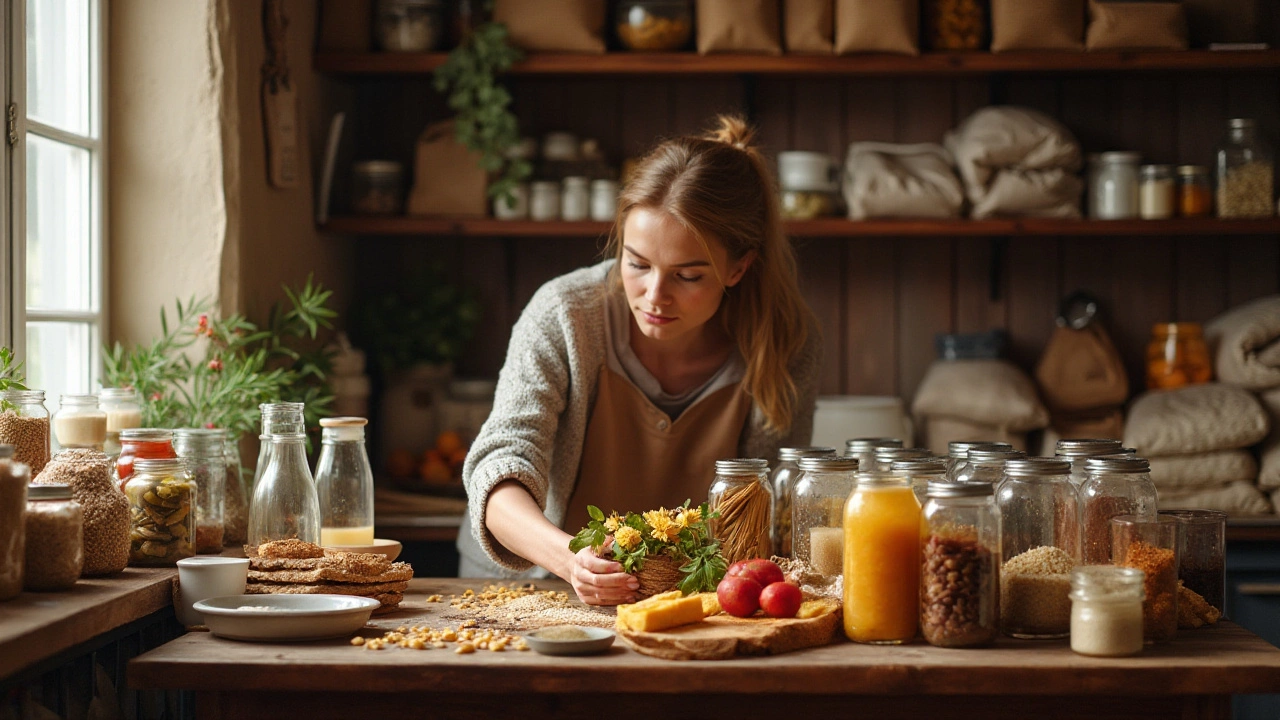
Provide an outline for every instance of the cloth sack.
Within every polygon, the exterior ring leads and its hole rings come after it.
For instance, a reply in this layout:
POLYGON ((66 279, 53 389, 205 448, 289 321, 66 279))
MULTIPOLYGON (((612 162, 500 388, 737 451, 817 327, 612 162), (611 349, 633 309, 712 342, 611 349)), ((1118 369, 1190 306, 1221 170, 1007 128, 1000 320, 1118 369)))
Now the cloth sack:
POLYGON ((456 141, 454 121, 443 121, 428 126, 419 137, 416 145, 414 183, 408 199, 408 213, 414 215, 450 215, 483 217, 486 213, 486 201, 487 175, 480 164, 480 156, 456 141))
POLYGON ((1016 449, 1026 451, 1027 447, 1027 433, 1012 432, 1007 429, 951 417, 937 416, 922 418, 918 421, 920 444, 939 456, 946 456, 950 442, 977 441, 1006 442, 1016 449))
POLYGON ((507 25, 509 40, 513 46, 529 51, 605 53, 604 29, 606 10, 605 0, 495 0, 493 8, 493 21, 507 25))
POLYGON ((1091 18, 1086 37, 1086 50, 1188 50, 1188 31, 1186 13, 1180 2, 1101 2, 1090 0, 1089 6, 1091 18))
POLYGON ((1021 433, 1046 427, 1049 420, 1048 412, 1038 397, 1033 383, 1025 373, 1013 364, 1003 360, 959 360, 933 362, 917 390, 912 409, 917 418, 952 418, 997 429, 1004 432, 1021 433))
MULTIPOLYGON (((1055 327, 1035 370, 1035 376, 1044 400, 1054 414, 1072 414, 1107 408, 1119 408, 1128 397, 1128 381, 1122 359, 1108 335, 1098 322, 1093 322, 1080 329, 1063 326, 1055 327)), ((1075 435, 1071 437, 1098 437, 1094 435, 1075 435)), ((1055 427, 1060 424, 1055 416, 1055 427)))
POLYGON ((1126 424, 1124 445, 1135 448, 1142 457, 1192 454, 1248 447, 1262 440, 1269 430, 1269 419, 1254 395, 1238 387, 1217 383, 1210 383, 1169 390, 1148 392, 1138 397, 1131 407, 1126 424))
POLYGON ((1161 510, 1186 509, 1204 509, 1224 511, 1231 516, 1271 515, 1275 509, 1270 499, 1250 482, 1234 482, 1215 488, 1195 489, 1182 492, 1158 488, 1158 505, 1161 510))
POLYGON ((776 55, 781 53, 779 0, 700 0, 696 3, 697 17, 697 49, 700 54, 721 53, 759 53, 776 55))
POLYGON ((1280 386, 1280 294, 1258 299, 1229 310, 1211 321, 1204 327, 1204 334, 1214 360, 1216 376, 1222 382, 1238 385, 1254 390, 1263 390, 1280 386))
POLYGON ((945 145, 953 157, 973 208, 971 213, 976 219, 996 215, 1016 215, 1050 217, 1079 217, 1083 182, 1077 173, 1081 165, 1081 147, 1067 128, 1044 114, 1027 108, 997 105, 979 110, 946 135, 945 145))
POLYGON ((959 216, 964 200, 962 185, 952 169, 950 157, 941 146, 934 144, 899 145, 884 143, 863 142, 851 144, 846 162, 843 191, 848 207, 849 218, 857 220, 890 217, 913 218, 946 218, 959 216))
POLYGON ((1259 486, 1265 489, 1280 488, 1280 387, 1261 393, 1258 397, 1271 422, 1271 431, 1259 447, 1260 469, 1258 480, 1259 486))
POLYGON ((919 0, 836 0, 835 27, 835 49, 837 54, 849 54, 861 52, 880 52, 919 55, 919 0))
POLYGON ((1149 458, 1152 479, 1158 488, 1166 488, 1178 491, 1189 488, 1219 487, 1230 482, 1246 482, 1252 484, 1257 479, 1258 463, 1248 450, 1225 450, 1199 454, 1184 455, 1154 456, 1149 458))
POLYGON ((991 51, 996 52, 1015 50, 1083 50, 1085 9, 1084 0, 991 0, 992 28, 991 51))
POLYGON ((783 0, 784 6, 783 30, 786 52, 798 54, 831 54, 834 49, 834 0, 783 0))

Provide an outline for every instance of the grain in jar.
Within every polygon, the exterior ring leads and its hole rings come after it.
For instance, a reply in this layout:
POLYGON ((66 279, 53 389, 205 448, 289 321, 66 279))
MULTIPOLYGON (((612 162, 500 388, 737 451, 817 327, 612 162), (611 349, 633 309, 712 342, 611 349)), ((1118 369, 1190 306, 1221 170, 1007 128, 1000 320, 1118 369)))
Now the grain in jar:
POLYGON ((80 577, 83 564, 83 512, 81 506, 73 500, 70 486, 53 484, 49 485, 29 485, 27 491, 28 500, 25 517, 25 544, 24 589, 30 591, 63 591, 71 588, 80 577))
POLYGON ((197 502, 197 489, 182 460, 175 459, 138 459, 135 464, 135 471, 126 484, 125 491, 131 505, 130 564, 138 566, 174 566, 177 560, 195 555, 195 509, 197 502))
POLYGON ((1000 575, 1001 599, 1001 628, 1005 634, 1020 638, 1051 638, 1068 636, 1070 622, 1069 573, 1076 565, 1079 554, 1078 491, 1069 479, 1070 466, 1067 462, 1042 458, 1021 458, 1007 461, 1004 468, 1005 478, 996 489, 996 501, 1001 513, 1001 554, 1006 560, 1000 575))
POLYGON ((1141 570, 1104 565, 1079 567, 1072 571, 1070 597, 1072 604, 1070 643, 1073 651, 1083 655, 1098 657, 1122 657, 1140 653, 1143 647, 1143 626, 1144 574, 1141 570))
POLYGON ((1261 218, 1273 216, 1275 212, 1274 197, 1274 156, 1270 148, 1258 134, 1255 119, 1237 118, 1229 120, 1227 137, 1217 150, 1217 216, 1224 218, 1261 218))
POLYGON ((122 571, 128 564, 130 521, 128 501, 111 476, 111 460, 103 453, 90 448, 71 448, 64 450, 54 457, 34 481, 36 485, 51 484, 64 484, 70 487, 73 499, 82 507, 84 557, 82 575, 87 577, 110 575, 122 571))
POLYGON ((0 443, 14 445, 14 460, 27 465, 32 475, 38 475, 50 458, 50 429, 49 414, 44 405, 45 393, 40 390, 7 390, 0 392, 0 443))
POLYGON ((0 601, 12 598, 21 592, 23 585, 23 569, 25 554, 25 542, 24 519, 27 501, 27 486, 29 478, 29 467, 13 460, 14 449, 12 445, 0 445, 0 601))
POLYGON ((1148 644, 1171 640, 1176 634, 1178 626, 1178 519, 1168 516, 1143 517, 1127 515, 1112 518, 1110 522, 1115 566, 1135 568, 1144 572, 1143 629, 1144 642, 1148 644))
POLYGON ((1151 478, 1149 462, 1143 458, 1105 457, 1095 457, 1085 460, 1088 478, 1080 490, 1082 547, 1083 564, 1109 564, 1114 563, 1110 519, 1123 515, 1134 515, 1144 519, 1155 519, 1157 512, 1157 490, 1151 478))
POLYGON ((810 446, 780 448, 778 460, 773 470, 770 481, 773 503, 771 518, 771 537, 776 554, 785 557, 793 557, 792 531, 792 503, 795 487, 802 474, 797 464, 801 457, 835 456, 835 448, 810 446))
POLYGON ((922 550, 920 596, 920 628, 926 641, 938 647, 969 647, 992 643, 999 632, 1000 513, 994 501, 992 486, 984 484, 960 484, 938 478, 928 483, 923 515, 925 537, 922 550))
POLYGON ((767 558, 772 555, 771 528, 772 495, 768 486, 768 462, 762 459, 727 459, 716 461, 716 477, 708 492, 709 511, 720 514, 710 521, 711 535, 721 542, 721 552, 727 563, 759 557, 767 558))

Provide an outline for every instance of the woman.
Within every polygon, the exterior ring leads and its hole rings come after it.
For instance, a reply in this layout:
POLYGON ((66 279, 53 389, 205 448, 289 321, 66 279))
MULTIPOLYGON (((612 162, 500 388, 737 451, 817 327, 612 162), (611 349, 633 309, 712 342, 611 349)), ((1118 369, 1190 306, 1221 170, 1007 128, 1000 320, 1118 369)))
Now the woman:
POLYGON ((661 144, 643 160, 619 199, 618 216, 604 262, 554 279, 536 293, 514 327, 492 413, 469 452, 463 474, 469 500, 468 517, 458 543, 463 577, 521 577, 535 564, 569 581, 584 603, 604 605, 633 602, 637 581, 613 562, 584 549, 575 555, 568 550, 572 530, 586 523, 588 504, 623 513, 704 500, 719 457, 775 457, 780 446, 809 444, 820 355, 820 333, 798 290, 794 256, 781 227, 776 192, 764 158, 750 145, 751 133, 739 118, 720 117, 718 129, 707 136, 678 138, 661 144))

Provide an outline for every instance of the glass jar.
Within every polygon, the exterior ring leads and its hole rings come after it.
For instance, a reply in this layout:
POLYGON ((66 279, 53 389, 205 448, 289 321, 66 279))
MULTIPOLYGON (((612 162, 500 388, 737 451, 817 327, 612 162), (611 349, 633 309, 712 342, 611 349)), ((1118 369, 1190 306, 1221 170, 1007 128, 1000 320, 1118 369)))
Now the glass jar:
POLYGON ((272 434, 265 437, 269 449, 267 465, 253 487, 253 498, 250 507, 247 544, 256 547, 266 542, 295 538, 301 541, 320 544, 320 517, 319 504, 315 486, 305 453, 306 435, 300 434, 272 434))
POLYGON ((242 463, 238 438, 228 435, 224 440, 224 457, 226 465, 226 473, 224 485, 224 543, 233 547, 243 544, 247 538, 249 494, 246 489, 244 481, 244 469, 242 463))
POLYGON ((1083 485, 1087 477, 1085 462, 1088 458, 1105 456, 1117 453, 1121 449, 1122 441, 1110 439, 1059 439, 1056 444, 1055 449, 1056 459, 1063 460, 1071 463, 1071 480, 1077 486, 1083 485))
POLYGON ((635 51, 664 52, 684 49, 690 42, 693 29, 693 17, 690 0, 623 0, 617 7, 617 36, 623 47, 635 51))
POLYGON ((0 443, 14 446, 14 461, 27 465, 33 478, 37 476, 50 459, 50 416, 44 405, 45 393, 41 390, 0 390, 0 443))
POLYGON ((1114 562, 1110 521, 1116 516, 1133 515, 1145 520, 1154 519, 1157 514, 1157 490, 1151 478, 1148 460, 1139 458, 1095 457, 1086 459, 1087 479, 1080 489, 1082 544, 1082 559, 1085 564, 1110 564, 1114 562))
POLYGON ((1252 119, 1238 118, 1229 120, 1227 137, 1217 149, 1217 216, 1224 218, 1261 218, 1273 216, 1275 212, 1273 182, 1275 160, 1271 148, 1258 136, 1256 122, 1252 119))
POLYGON ((836 213, 837 205, 836 194, 832 191, 783 189, 780 194, 780 202, 783 219, 804 220, 831 216, 836 213))
POLYGON ((354 163, 352 167, 352 212, 363 215, 399 215, 402 210, 403 188, 403 167, 399 162, 371 160, 354 163))
POLYGON ((905 444, 901 439, 891 438, 854 438, 846 441, 845 448, 845 455, 859 459, 859 466, 865 473, 876 469, 875 454, 876 449, 882 447, 902 448, 905 444))
POLYGON ((1097 200, 1098 188, 1098 176, 1101 170, 1100 153, 1087 153, 1086 158, 1085 178, 1088 197, 1088 218, 1093 219, 1098 219, 1098 204, 1097 200))
POLYGON ((996 486, 1005 478, 1005 466, 1008 461, 1026 458, 1025 452, 1009 449, 1003 449, 990 446, 980 446, 968 450, 965 463, 956 475, 955 482, 962 483, 981 483, 996 486))
POLYGON ((123 429, 120 434, 121 450, 115 461, 115 473, 123 492, 126 481, 133 475, 135 459, 172 459, 177 457, 173 444, 173 432, 167 429, 145 428, 123 429))
POLYGON ((80 577, 83 565, 83 507, 73 500, 70 486, 65 484, 28 485, 25 518, 25 543, 23 588, 28 591, 61 591, 70 589, 80 577))
POLYGON ((840 575, 843 570, 843 536, 842 523, 845 503, 853 491, 858 464, 856 458, 828 456, 800 457, 798 464, 802 475, 795 487, 792 515, 794 557, 825 576, 840 575))
POLYGON ((984 448, 996 450, 1013 450, 1012 446, 1006 443, 987 441, 953 441, 948 443, 948 454, 945 461, 946 467, 946 478, 954 482, 959 471, 966 461, 969 450, 976 448, 984 448))
POLYGON ((365 445, 365 428, 368 419, 352 417, 321 418, 322 434, 322 446, 316 468, 315 478, 320 514, 320 545, 325 546, 366 546, 374 544, 374 495, 373 476, 365 445))
POLYGON ((570 163, 577 162, 580 158, 580 147, 578 138, 575 134, 566 132, 548 132, 543 137, 541 149, 542 158, 546 161, 553 163, 570 163))
POLYGON ((442 40, 445 23, 443 0, 378 0, 374 24, 379 49, 391 52, 426 52, 437 48, 442 40))
POLYGON ((1070 633, 1070 573, 1079 562, 1078 492, 1069 479, 1070 466, 1067 462, 1043 458, 1021 458, 1007 461, 1004 470, 1006 478, 996 489, 996 500, 1001 516, 1001 556, 1004 561, 1001 571, 1001 630, 1015 638, 1062 638, 1070 633))
POLYGON ((530 194, 530 187, 528 183, 518 183, 510 188, 510 196, 496 196, 493 201, 493 213, 495 218, 499 220, 520 220, 525 219, 529 216, 530 194))
POLYGON ((1179 521, 1169 516, 1140 517, 1131 515, 1120 515, 1110 520, 1115 566, 1135 568, 1144 572, 1143 631, 1144 642, 1149 643, 1170 641, 1177 633, 1178 535, 1179 521))
POLYGON ((878 447, 874 451, 874 465, 867 468, 883 473, 890 473, 894 462, 905 460, 924 459, 933 457, 931 451, 926 448, 878 447))
POLYGON ((574 222, 586 220, 590 214, 590 200, 589 179, 581 176, 573 176, 564 178, 561 196, 560 218, 565 221, 574 222))
POLYGON ((946 461, 941 458, 921 458, 910 460, 901 460, 893 462, 890 469, 891 474, 905 477, 911 485, 914 493, 921 504, 925 502, 929 483, 946 481, 946 461))
POLYGON ((596 179, 591 182, 591 208, 590 212, 591 220, 598 222, 611 222, 616 219, 619 188, 617 181, 606 179, 596 179))
POLYGON ((773 500, 771 539, 776 553, 783 557, 793 557, 792 530, 792 508, 795 486, 802 474, 798 466, 798 461, 804 457, 835 457, 836 453, 834 448, 810 446, 812 447, 780 448, 778 461, 773 470, 770 480, 770 488, 773 500))
POLYGON ((174 431, 174 446, 177 456, 183 459, 197 489, 195 542, 197 553, 218 553, 223 549, 225 534, 226 476, 225 431, 221 429, 199 429, 185 428, 174 431))
POLYGON ((1140 170, 1140 189, 1139 216, 1143 219, 1166 219, 1174 216, 1176 193, 1173 165, 1143 165, 1140 170))
POLYGON ((1107 152, 1100 154, 1096 184, 1092 196, 1098 219, 1107 220, 1127 219, 1137 217, 1139 209, 1139 188, 1138 167, 1140 160, 1140 154, 1131 152, 1107 152))
POLYGON ((843 591, 843 623, 846 636, 854 642, 877 644, 900 644, 911 641, 917 633, 919 617, 921 506, 905 478, 875 473, 858 472, 854 490, 845 506, 844 522, 843 591))
POLYGON ((1070 598, 1072 602, 1070 640, 1072 651, 1084 655, 1098 657, 1122 657, 1140 653, 1143 647, 1143 628, 1144 574, 1141 570, 1103 565, 1078 567, 1072 572, 1070 598))
POLYGON ((122 430, 142 427, 142 404, 140 394, 134 388, 104 388, 99 394, 100 406, 107 416, 106 438, 104 444, 104 453, 113 458, 119 455, 121 448, 119 436, 122 430))
POLYGON ((1177 168, 1178 176, 1178 209, 1180 217, 1209 217, 1213 211, 1213 189, 1208 168, 1196 165, 1184 165, 1177 168))
POLYGON ((27 488, 31 477, 27 465, 13 461, 14 446, 0 443, 0 601, 9 599, 19 594, 23 587, 23 570, 25 554, 25 535, 24 522, 27 500, 27 488))
POLYGON ((134 463, 134 471, 125 485, 125 493, 131 505, 130 564, 137 566, 175 566, 178 559, 195 556, 196 515, 198 504, 198 491, 184 460, 177 458, 160 459, 138 458, 134 463))
POLYGON ((1179 553, 1178 578, 1187 589, 1198 594, 1209 604, 1221 612, 1225 612, 1225 530, 1227 515, 1223 511, 1190 509, 1186 510, 1161 510, 1158 515, 1173 517, 1179 521, 1178 549, 1179 553))
POLYGON ((721 542, 721 552, 727 564, 751 558, 769 558, 772 554, 772 544, 770 540, 772 495, 768 486, 769 469, 767 461, 762 459, 727 459, 716 461, 716 475, 708 493, 709 511, 720 516, 711 520, 710 529, 713 536, 721 542))
POLYGON ((1209 382, 1212 378, 1212 361, 1199 323, 1180 322, 1176 323, 1158 323, 1152 326, 1152 335, 1147 347, 1147 389, 1171 389, 1209 382))
POLYGON ((926 0, 924 8, 925 36, 930 48, 935 51, 964 51, 981 50, 985 45, 987 33, 986 3, 981 0, 926 0))
POLYGON ((938 647, 970 647, 991 644, 999 631, 999 571, 1001 547, 1001 515, 995 503, 991 486, 983 484, 961 484, 938 479, 928 484, 926 501, 922 510, 924 537, 921 564, 920 599, 920 629, 926 641, 938 647))
POLYGON ((278 403, 264 403, 259 405, 261 424, 261 433, 259 437, 259 453, 251 488, 256 488, 267 466, 272 446, 268 441, 270 436, 274 434, 290 435, 297 434, 305 434, 305 404, 298 402, 280 402, 278 403))
POLYGON ((51 423, 59 448, 86 448, 102 451, 107 433, 107 414, 99 408, 98 398, 93 395, 61 395, 59 409, 52 415, 51 423))
POLYGON ((560 193, 560 183, 553 181, 535 181, 530 184, 530 218, 535 221, 554 221, 559 219, 561 206, 560 193))

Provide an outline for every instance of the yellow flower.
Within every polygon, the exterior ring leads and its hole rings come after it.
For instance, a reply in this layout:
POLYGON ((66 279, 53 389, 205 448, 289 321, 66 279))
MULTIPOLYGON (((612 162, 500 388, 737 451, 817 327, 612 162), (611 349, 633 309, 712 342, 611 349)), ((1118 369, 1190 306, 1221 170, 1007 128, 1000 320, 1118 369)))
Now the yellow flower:
POLYGON ((688 508, 683 510, 681 514, 683 524, 688 525, 698 523, 703 519, 699 508, 688 508))
POLYGON ((640 532, 629 526, 620 526, 614 534, 614 540, 619 546, 628 551, 634 548, 641 542, 642 538, 640 532))
POLYGON ((668 541, 678 536, 679 529, 664 509, 660 511, 654 511, 645 514, 646 521, 653 528, 650 534, 653 539, 661 541, 668 541))
POLYGON ((622 519, 615 513, 612 514, 605 520, 604 525, 609 532, 616 532, 622 524, 622 519))
POLYGON ((645 522, 652 527, 657 527, 659 523, 668 518, 667 512, 665 508, 661 508, 657 510, 653 510, 642 513, 642 516, 645 522))

